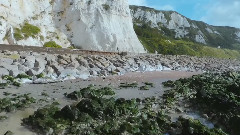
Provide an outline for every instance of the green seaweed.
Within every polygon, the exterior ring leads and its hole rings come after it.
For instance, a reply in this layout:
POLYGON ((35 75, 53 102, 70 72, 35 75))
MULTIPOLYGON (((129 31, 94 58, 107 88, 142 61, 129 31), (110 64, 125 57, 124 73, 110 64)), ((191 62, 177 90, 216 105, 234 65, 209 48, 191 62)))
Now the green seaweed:
MULTIPOLYGON (((53 105, 49 105, 45 107, 41 108, 34 112, 34 114, 23 120, 24 125, 31 126, 37 133, 44 134, 72 134, 95 135, 110 135, 114 134, 119 135, 123 134, 144 135, 161 135, 173 132, 177 130, 182 134, 176 134, 179 135, 183 135, 182 133, 185 132, 186 128, 190 128, 195 132, 189 132, 189 135, 227 135, 224 133, 217 129, 210 129, 206 127, 197 121, 189 120, 188 124, 186 119, 180 119, 176 122, 171 122, 170 117, 165 114, 163 110, 155 110, 151 107, 157 100, 155 97, 151 98, 147 98, 143 100, 139 99, 130 99, 128 100, 123 98, 115 99, 112 97, 104 97, 101 91, 108 91, 109 88, 96 88, 90 85, 89 87, 81 89, 78 93, 81 97, 80 101, 71 105, 67 105, 61 109, 53 105)), ((110 93, 111 96, 114 93, 110 93)))

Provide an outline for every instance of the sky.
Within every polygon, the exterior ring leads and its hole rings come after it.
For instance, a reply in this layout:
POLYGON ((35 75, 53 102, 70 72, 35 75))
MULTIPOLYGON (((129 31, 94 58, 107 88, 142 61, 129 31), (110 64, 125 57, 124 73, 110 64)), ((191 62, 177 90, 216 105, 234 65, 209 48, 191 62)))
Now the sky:
POLYGON ((161 10, 171 10, 176 11, 181 14, 193 20, 203 21, 211 25, 222 26, 230 26, 240 28, 240 0, 129 0, 129 4, 131 5, 135 5, 146 6, 161 10))

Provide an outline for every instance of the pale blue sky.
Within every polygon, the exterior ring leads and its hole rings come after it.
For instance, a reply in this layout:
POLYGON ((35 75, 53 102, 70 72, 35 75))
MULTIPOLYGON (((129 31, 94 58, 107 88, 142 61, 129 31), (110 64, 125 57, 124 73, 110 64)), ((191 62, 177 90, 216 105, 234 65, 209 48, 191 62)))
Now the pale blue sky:
POLYGON ((240 28, 240 0, 129 0, 129 4, 134 5, 140 5, 145 6, 152 7, 156 9, 167 10, 174 10, 187 17, 194 20, 198 20, 203 21, 209 24, 215 25, 226 26, 231 26, 240 28))

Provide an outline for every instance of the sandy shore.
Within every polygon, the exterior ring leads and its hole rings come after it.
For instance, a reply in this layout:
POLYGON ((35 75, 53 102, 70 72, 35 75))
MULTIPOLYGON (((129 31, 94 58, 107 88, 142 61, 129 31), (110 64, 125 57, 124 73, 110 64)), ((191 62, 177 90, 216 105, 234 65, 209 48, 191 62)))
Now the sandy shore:
POLYGON ((36 98, 37 100, 44 99, 48 102, 38 103, 34 104, 29 108, 12 113, 6 114, 9 118, 7 120, 0 122, 0 134, 4 134, 6 131, 10 130, 18 135, 33 135, 34 133, 24 127, 21 126, 21 119, 30 115, 38 108, 50 103, 54 101, 58 101, 61 105, 59 106, 63 106, 67 104, 71 104, 73 101, 66 99, 63 94, 66 93, 70 93, 81 88, 86 87, 91 84, 98 86, 110 86, 116 89, 116 99, 121 97, 126 98, 142 98, 154 96, 161 96, 163 93, 165 88, 163 88, 161 83, 168 80, 175 80, 180 78, 189 77, 196 74, 200 74, 202 72, 195 72, 173 71, 163 71, 159 72, 146 72, 142 73, 140 72, 136 72, 128 73, 124 75, 118 76, 117 75, 105 77, 98 77, 90 78, 86 80, 79 79, 73 80, 68 80, 68 81, 49 84, 25 84, 19 88, 12 86, 8 87, 4 89, 0 89, 0 98, 5 97, 2 92, 8 92, 12 94, 17 94, 21 95, 22 94, 31 93, 31 96, 36 98), (119 87, 120 83, 124 83, 126 82, 130 83, 137 82, 139 87, 143 85, 144 82, 149 82, 154 83, 154 87, 147 91, 142 91, 137 88, 120 89, 119 87), (50 96, 42 95, 43 92, 50 96))

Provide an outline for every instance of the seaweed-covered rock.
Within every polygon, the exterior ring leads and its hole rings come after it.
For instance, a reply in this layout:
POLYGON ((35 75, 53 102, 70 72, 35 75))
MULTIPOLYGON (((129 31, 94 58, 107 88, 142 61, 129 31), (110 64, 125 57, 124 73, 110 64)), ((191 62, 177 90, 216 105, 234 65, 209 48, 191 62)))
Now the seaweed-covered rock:
POLYGON ((86 113, 87 113, 91 116, 95 118, 99 118, 103 116, 103 112, 102 108, 103 109, 99 103, 95 100, 88 99, 84 99, 80 101, 76 106, 79 110, 80 111, 86 113))
POLYGON ((165 103, 172 103, 177 100, 181 98, 188 101, 192 108, 193 109, 197 110, 203 114, 207 114, 209 119, 216 121, 216 124, 223 128, 223 129, 231 134, 231 135, 240 134, 240 130, 236 125, 240 124, 239 118, 240 112, 240 94, 239 90, 240 86, 239 87, 240 81, 240 72, 225 72, 221 73, 206 73, 199 75, 195 75, 190 78, 181 79, 174 81, 170 81, 163 83, 166 86, 175 87, 170 90, 165 92, 163 96, 165 103))
POLYGON ((65 119, 69 119, 69 120, 73 121, 77 119, 78 119, 78 114, 80 113, 78 109, 69 105, 67 105, 61 109, 58 114, 55 114, 59 116, 57 117, 61 117, 65 119))
POLYGON ((145 85, 146 86, 142 86, 138 89, 143 90, 149 90, 149 87, 145 85))
MULTIPOLYGON (((32 115, 30 117, 23 120, 24 124, 32 126, 36 132, 43 134, 48 134, 52 135, 61 134, 70 134, 93 135, 110 135, 114 134, 119 135, 123 134, 136 135, 162 135, 167 133, 171 133, 173 129, 177 129, 182 132, 174 132, 177 133, 181 133, 185 132, 185 128, 191 129, 190 135, 199 135, 196 133, 199 133, 201 129, 212 132, 203 132, 207 134, 199 134, 200 135, 214 135, 215 130, 211 130, 202 125, 201 124, 200 129, 193 124, 189 123, 189 127, 183 122, 187 121, 179 119, 180 124, 176 124, 171 122, 170 117, 164 114, 162 110, 157 110, 151 106, 158 100, 155 98, 150 98, 144 99, 144 103, 140 104, 141 100, 134 99, 128 100, 123 98, 115 99, 112 97, 96 96, 88 95, 87 90, 95 90, 99 91, 108 89, 103 88, 97 89, 93 87, 91 89, 87 88, 85 89, 87 94, 76 104, 66 106, 61 109, 55 106, 51 105, 38 110, 32 115)), ((178 135, 189 135, 187 134, 175 134, 178 135)), ((217 131, 216 135, 226 135, 224 134, 217 134, 217 131)))
POLYGON ((66 97, 71 99, 74 100, 79 100, 82 96, 80 91, 74 91, 74 92, 67 94, 66 93, 66 97))

